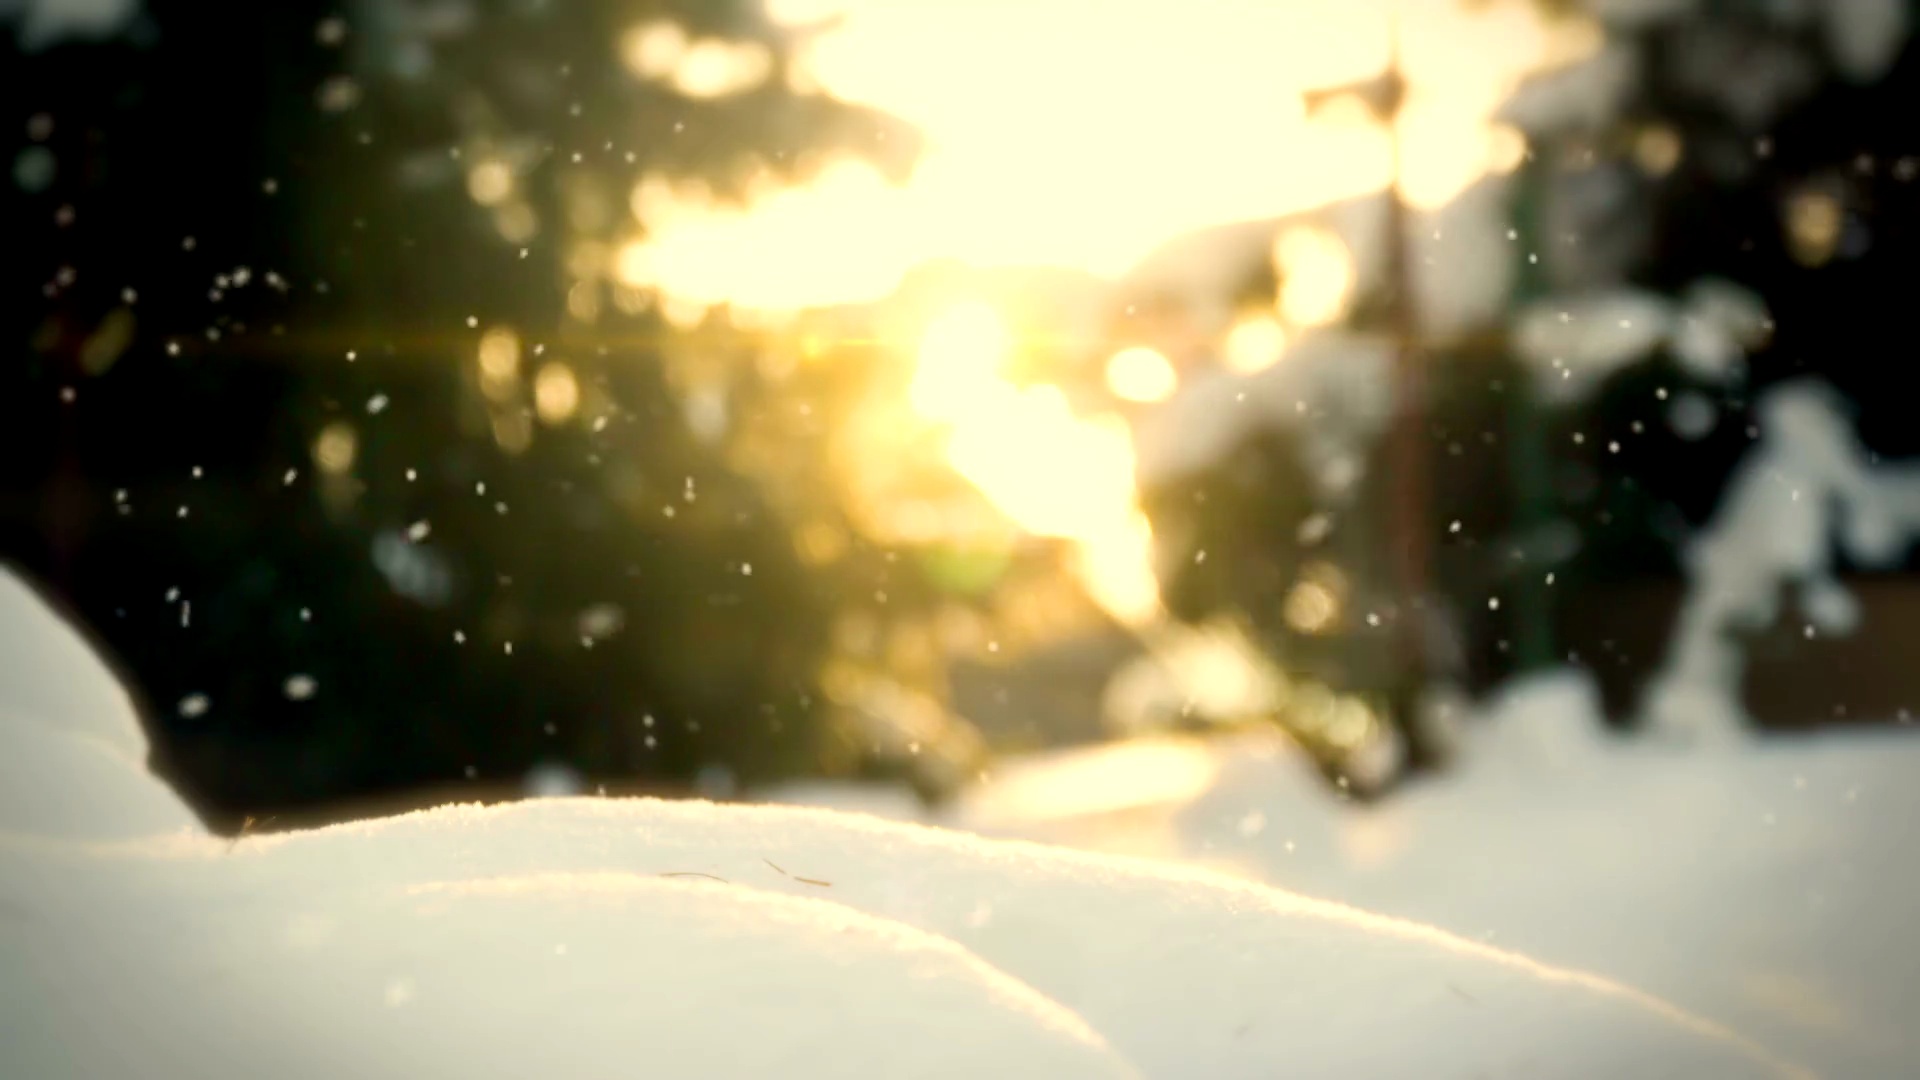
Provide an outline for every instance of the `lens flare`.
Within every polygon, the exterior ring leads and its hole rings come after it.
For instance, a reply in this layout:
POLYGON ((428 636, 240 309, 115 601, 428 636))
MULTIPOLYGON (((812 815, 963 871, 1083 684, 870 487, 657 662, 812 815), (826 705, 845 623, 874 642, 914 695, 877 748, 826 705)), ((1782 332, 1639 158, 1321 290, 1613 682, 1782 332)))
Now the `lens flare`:
POLYGON ((919 345, 909 399, 917 414, 948 429, 947 460, 952 467, 1019 527, 1033 534, 1070 540, 1075 546, 1075 570, 1094 601, 1123 623, 1138 626, 1153 620, 1159 609, 1158 587, 1151 569, 1151 530, 1135 502, 1133 449, 1129 429, 1117 416, 1076 416, 1060 389, 1050 386, 1018 387, 999 373, 1013 349, 1014 337, 999 314, 986 304, 962 303, 948 309, 928 325, 919 345))

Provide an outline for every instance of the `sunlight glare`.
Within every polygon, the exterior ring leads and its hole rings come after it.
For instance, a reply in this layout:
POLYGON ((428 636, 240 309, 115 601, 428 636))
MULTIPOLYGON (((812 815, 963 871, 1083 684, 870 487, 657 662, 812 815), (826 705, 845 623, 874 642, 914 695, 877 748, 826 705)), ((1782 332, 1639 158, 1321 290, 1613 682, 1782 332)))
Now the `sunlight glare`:
POLYGON ((1154 806, 1184 807, 1209 790, 1218 779, 1222 765, 1220 755, 1205 743, 1159 739, 1112 744, 1046 761, 1046 768, 1010 769, 992 783, 990 798, 975 810, 983 824, 1006 820, 1028 823, 1108 814, 1154 806))
POLYGON ((1008 358, 1012 340, 1004 323, 993 309, 981 303, 966 303, 950 309, 930 323, 922 339, 910 392, 911 405, 928 419, 960 425, 970 416, 978 416, 1004 403, 1015 391, 1000 380, 998 369, 1008 358))
POLYGON ((1170 361, 1157 350, 1144 346, 1133 346, 1114 353, 1106 365, 1105 376, 1108 387, 1120 399, 1138 403, 1153 403, 1169 399, 1178 387, 1178 377, 1170 361))
POLYGON ((1000 315, 984 303, 968 302, 950 308, 930 322, 919 345, 909 399, 918 415, 948 428, 947 461, 1010 520, 1029 533, 1072 541, 1076 548, 1076 570, 1092 598, 1118 620, 1131 626, 1152 620, 1159 610, 1158 587, 1151 568, 1151 531, 1135 503, 1134 457, 1129 427, 1116 416, 1078 417, 1059 388, 1045 385, 1021 387, 1008 382, 998 370, 1013 349, 1013 336, 1000 315))
POLYGON ((631 208, 647 235, 627 243, 614 257, 614 273, 621 283, 711 305, 724 304, 779 313, 826 305, 877 300, 892 291, 905 269, 921 260, 925 228, 909 216, 910 206, 902 192, 864 161, 840 160, 828 165, 805 187, 781 187, 767 177, 758 182, 746 208, 718 203, 700 185, 670 183, 659 177, 645 177, 632 193, 631 208))
MULTIPOLYGON (((1173 235, 1227 222, 1277 216, 1380 189, 1388 180, 1388 141, 1374 125, 1305 115, 1302 91, 1370 78, 1388 57, 1384 0, 1200 0, 1184 6, 1137 0, 770 0, 773 20, 795 26, 838 14, 844 21, 807 39, 792 65, 804 83, 916 125, 927 144, 909 183, 895 188, 864 163, 835 162, 799 188, 762 183, 740 211, 685 197, 636 208, 653 252, 642 277, 672 293, 779 310, 880 299, 914 266, 941 257, 982 265, 1053 265, 1117 276, 1173 235)), ((1524 73, 1581 56, 1594 35, 1580 20, 1548 20, 1524 0, 1402 5, 1404 59, 1413 91, 1403 123, 1404 191, 1423 206, 1444 200, 1511 153, 1512 139, 1488 119, 1524 73)), ((701 84, 701 67, 751 69, 754 61, 721 58, 671 23, 644 24, 621 41, 622 56, 642 78, 701 84)))

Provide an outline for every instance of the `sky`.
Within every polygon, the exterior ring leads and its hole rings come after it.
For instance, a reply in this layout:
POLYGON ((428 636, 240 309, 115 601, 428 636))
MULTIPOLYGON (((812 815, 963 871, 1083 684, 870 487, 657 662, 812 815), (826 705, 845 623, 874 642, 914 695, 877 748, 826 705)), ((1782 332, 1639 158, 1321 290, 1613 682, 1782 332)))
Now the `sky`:
MULTIPOLYGON (((805 188, 768 189, 744 213, 655 189, 635 202, 650 237, 622 261, 623 276, 685 300, 776 310, 877 299, 892 291, 904 271, 931 259, 955 259, 978 266, 1049 265, 1116 277, 1165 240, 1208 225, 1274 216, 1380 188, 1389 174, 1389 142, 1355 107, 1307 115, 1301 91, 1364 79, 1381 70, 1389 54, 1389 0, 847 0, 769 0, 774 18, 797 23, 837 13, 843 22, 810 45, 799 66, 802 83, 897 116, 920 128, 928 149, 905 186, 892 186, 863 164, 839 162, 805 188)), ((1487 119, 1523 73, 1579 55, 1596 42, 1590 26, 1545 27, 1525 0, 1456 4, 1422 0, 1399 5, 1400 46, 1414 91, 1402 131, 1403 189, 1414 202, 1436 206, 1479 176, 1514 143, 1487 119)))

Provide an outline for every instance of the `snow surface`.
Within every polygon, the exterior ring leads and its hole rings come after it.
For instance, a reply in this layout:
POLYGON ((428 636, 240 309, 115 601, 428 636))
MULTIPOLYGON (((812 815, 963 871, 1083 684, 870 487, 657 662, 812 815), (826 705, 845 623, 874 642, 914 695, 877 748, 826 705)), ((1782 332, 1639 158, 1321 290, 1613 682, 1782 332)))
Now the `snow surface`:
MULTIPOLYGON (((1583 678, 1558 674, 1514 687, 1471 725, 1458 770, 1371 808, 1340 804, 1276 734, 1158 741, 1057 753, 1009 763, 941 820, 951 827, 1196 866, 1427 923, 1535 958, 1599 973, 1749 1034, 1825 1077, 1913 1076, 1920 1067, 1920 1037, 1912 1029, 1913 986, 1920 985, 1920 948, 1909 928, 1920 894, 1910 838, 1920 819, 1920 741, 1904 730, 1683 750, 1656 740, 1620 741, 1605 735, 1594 690, 1583 678)), ((1595 1059, 1587 1076, 1618 1075, 1595 1059)))
MULTIPOLYGON (((1600 978, 1408 923, 1195 869, 794 807, 547 798, 495 808, 453 807, 320 830, 231 841, 173 827, 124 840, 118 827, 82 841, 36 821, 72 822, 138 773, 78 775, 47 785, 43 818, 10 818, 0 827, 0 1075, 42 1077, 625 1076, 638 1071, 679 1077, 1523 1076, 1553 1078, 1667 1073, 1720 1079, 1810 1074, 1707 1020, 1600 978)), ((0 706, 40 702, 39 721, 0 728, 4 754, 52 773, 73 756, 47 744, 87 740, 91 723, 35 672, 13 669, 0 706), (50 717, 80 716, 82 734, 50 717)), ((48 631, 48 615, 11 603, 0 636, 9 646, 48 631)), ((111 701, 105 667, 58 688, 111 701)))
POLYGON ((133 702, 78 633, 0 563, 0 742, 8 751, 0 754, 0 830, 75 838, 112 839, 198 828, 197 820, 168 787, 145 770, 149 746, 133 702))
POLYGON ((17 721, 41 724, 49 729, 85 738, 138 764, 144 764, 149 747, 134 705, 119 681, 106 672, 91 645, 34 590, 4 564, 0 565, 0 642, 0 708, 17 721))
POLYGON ((349 832, 346 845, 226 853, 216 842, 101 854, 15 847, 0 856, 12 918, 0 934, 0 953, 15 953, 0 1028, 0 1053, 8 1075, 42 1077, 633 1076, 965 1077, 999 1072, 1030 1077, 1127 1077, 1135 1074, 1078 1018, 949 940, 830 901, 623 869, 540 870, 529 852, 555 845, 548 820, 488 823, 457 811, 412 821, 405 838, 349 832), (459 836, 478 827, 490 837, 482 847, 518 856, 468 874, 408 870, 402 852, 471 851, 459 836))

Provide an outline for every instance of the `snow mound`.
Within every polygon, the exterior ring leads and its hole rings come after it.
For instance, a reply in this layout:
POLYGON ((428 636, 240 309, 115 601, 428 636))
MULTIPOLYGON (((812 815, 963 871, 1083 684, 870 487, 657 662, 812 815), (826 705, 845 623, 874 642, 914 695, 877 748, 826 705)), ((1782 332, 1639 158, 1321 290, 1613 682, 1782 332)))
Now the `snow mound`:
POLYGON ((0 564, 0 748, 0 831, 103 841, 199 828, 198 821, 169 787, 145 770, 148 745, 131 698, 81 636, 24 583, 0 564))
MULTIPOLYGON (((0 1075, 65 1078, 626 1076, 637 1070, 679 1077, 1266 1077, 1288 1075, 1524 1075, 1545 1080, 1666 1072, 1715 1080, 1808 1075, 1731 1032, 1631 988, 1403 921, 1193 870, 800 808, 564 797, 488 808, 457 806, 306 832, 228 840, 187 832, 132 840, 21 814, 0 832, 0 1075)), ((151 778, 93 768, 77 737, 43 725, 0 725, 0 753, 46 771, 42 786, 71 808, 80 793, 109 807, 151 778)), ((19 625, 49 629, 41 611, 19 625)))
MULTIPOLYGON (((1074 1017, 1081 1017, 1145 1076, 1271 1077, 1276 1069, 1307 1075, 1472 1075, 1476 1069, 1548 1078, 1635 1074, 1657 1065, 1708 1078, 1800 1075, 1729 1032, 1599 977, 1560 970, 1422 926, 1193 871, 801 808, 566 798, 487 808, 461 806, 236 844, 186 837, 75 863, 75 884, 63 898, 32 891, 0 900, 28 917, 10 924, 64 981, 4 1045, 50 1031, 41 1052, 50 1054, 99 1014, 93 972, 114 971, 112 992, 141 1031, 198 1032, 180 1044, 142 1048, 142 1060, 179 1060, 195 1076, 212 1060, 237 1060, 236 1033, 311 1027, 304 1015, 334 1015, 375 1060, 398 1060, 387 1041, 463 1074, 510 1057, 523 1038, 545 1055, 554 1017, 575 1017, 564 1039, 582 1062, 628 1060, 645 1047, 684 1046, 671 1075, 753 1076, 770 1059, 806 1075, 860 1075, 878 1049, 861 1049, 860 1068, 844 1072, 830 1048, 909 1042, 938 1051, 904 1058, 878 1075, 977 1075, 985 1059, 1010 1076, 1123 1075, 1074 1017), (443 1024, 382 1036, 387 998, 426 1002, 430 987, 449 994, 443 1024), (548 974, 556 944, 601 966, 589 975, 548 974), (644 1006, 599 1029, 588 1015, 610 994, 644 1006), (949 987, 919 987, 879 959, 856 960, 888 939, 901 968, 949 987), (185 978, 221 987, 219 1000, 164 993, 185 978), (833 950, 807 917, 856 928, 833 950), (92 1001, 85 1019, 60 1011, 68 996, 92 1001), (937 1000, 964 1019, 921 1016, 937 1000), (746 1046, 728 1036, 740 1027, 756 1032, 746 1046), (671 1043, 696 1022, 706 1035, 671 1043)), ((110 1075, 89 1067, 35 1075, 110 1075)), ((19 880, 59 880, 43 866, 19 880)))
POLYGON ((535 874, 373 886, 350 875, 230 871, 216 860, 106 862, 16 851, 8 875, 12 918, 0 926, 0 953, 25 953, 28 981, 0 994, 0 1059, 14 1076, 235 1078, 628 1076, 721 1077, 941 1077, 1122 1078, 1135 1075, 1076 1017, 946 940, 822 900, 633 873, 535 874))
POLYGON ((1462 769, 1479 779, 1531 779, 1592 767, 1592 762, 1615 749, 1615 739, 1608 734, 1597 687, 1591 678, 1570 670, 1516 680, 1501 688, 1483 704, 1472 752, 1463 756, 1462 769))
POLYGON ((141 722, 126 691, 80 634, 4 563, 0 564, 0 652, 0 708, 22 721, 37 721, 52 729, 95 740, 133 762, 144 763, 149 749, 141 722))
POLYGON ((201 830, 197 819, 170 789, 138 765, 98 742, 47 729, 43 725, 19 721, 0 709, 0 828, 0 832, 89 840, 127 839, 182 830, 201 830))

